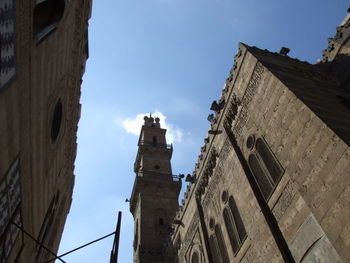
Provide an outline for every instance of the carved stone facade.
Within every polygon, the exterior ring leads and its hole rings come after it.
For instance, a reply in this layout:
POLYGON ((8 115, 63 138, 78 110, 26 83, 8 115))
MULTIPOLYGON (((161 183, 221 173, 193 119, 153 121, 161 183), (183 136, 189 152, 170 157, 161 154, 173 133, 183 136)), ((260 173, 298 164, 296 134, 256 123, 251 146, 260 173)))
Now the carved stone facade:
POLYGON ((76 1, 56 0, 33 1, 23 0, 5 0, 0 3, 1 70, 0 79, 0 146, 1 150, 0 171, 0 262, 46 262, 53 258, 57 251, 66 218, 70 208, 74 183, 74 162, 76 154, 76 136, 77 126, 80 116, 80 88, 86 60, 88 56, 88 41, 87 37, 88 21, 91 15, 91 0, 76 1))
POLYGON ((313 65, 279 54, 241 44, 218 104, 215 100, 211 108, 216 112, 210 117, 211 125, 193 172, 182 203, 174 219, 173 229, 163 262, 197 263, 262 262, 350 262, 350 94, 350 45, 349 16, 338 29, 336 38, 329 40, 337 43, 327 49, 323 62, 313 65))

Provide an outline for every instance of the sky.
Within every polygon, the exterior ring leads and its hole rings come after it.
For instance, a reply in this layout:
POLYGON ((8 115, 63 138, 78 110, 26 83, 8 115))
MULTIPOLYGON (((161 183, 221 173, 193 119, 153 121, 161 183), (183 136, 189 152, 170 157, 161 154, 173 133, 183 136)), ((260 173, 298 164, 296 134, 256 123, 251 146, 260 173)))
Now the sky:
MULTIPOLYGON (((283 46, 290 48, 289 56, 313 63, 322 56, 322 50, 327 47, 327 38, 334 36, 338 26, 347 13, 349 2, 344 0, 148 0, 95 0, 93 4, 92 17, 89 22, 89 57, 83 79, 81 100, 82 109, 78 132, 78 151, 75 163, 75 174, 76 178, 72 204, 61 242, 59 255, 65 252, 110 233, 115 230, 118 210, 123 212, 118 263, 132 262, 133 253, 132 244, 134 222, 125 199, 130 197, 135 177, 133 166, 137 151, 137 142, 143 116, 151 113, 161 119, 161 126, 168 129, 168 143, 173 143, 174 151, 172 159, 173 174, 192 173, 209 127, 207 119, 211 102, 218 99, 231 67, 239 42, 276 52, 283 46)), ((100 263, 109 261, 113 238, 108 238, 62 258, 68 263, 100 263)))

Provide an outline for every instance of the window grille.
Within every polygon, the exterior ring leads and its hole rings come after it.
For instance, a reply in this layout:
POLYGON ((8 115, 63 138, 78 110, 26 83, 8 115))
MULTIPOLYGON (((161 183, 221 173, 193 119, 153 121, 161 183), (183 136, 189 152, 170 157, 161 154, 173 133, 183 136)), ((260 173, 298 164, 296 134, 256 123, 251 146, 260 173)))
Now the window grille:
POLYGON ((15 57, 16 59, 15 50, 15 13, 14 0, 1 0, 0 3, 0 57, 0 90, 10 85, 14 79, 16 74, 16 64, 15 57))
POLYGON ((12 222, 20 226, 22 225, 21 206, 21 196, 20 173, 19 169, 20 165, 19 158, 17 158, 11 166, 7 173, 3 179, 0 184, 0 207, 1 211, 0 216, 0 259, 5 260, 9 255, 19 235, 20 230, 15 226, 12 222))

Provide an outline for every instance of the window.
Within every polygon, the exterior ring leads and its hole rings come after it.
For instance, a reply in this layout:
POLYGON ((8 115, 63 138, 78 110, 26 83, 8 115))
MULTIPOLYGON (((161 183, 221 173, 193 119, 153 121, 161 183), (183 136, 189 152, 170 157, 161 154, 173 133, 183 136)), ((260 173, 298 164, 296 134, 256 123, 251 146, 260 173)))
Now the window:
POLYGON ((161 208, 159 208, 155 210, 154 215, 154 226, 156 230, 157 235, 161 237, 165 237, 169 232, 169 228, 170 228, 169 222, 167 214, 165 210, 161 208))
POLYGON ((153 136, 152 142, 153 144, 153 146, 157 146, 157 140, 156 136, 153 136))
POLYGON ((213 262, 221 263, 222 261, 219 255, 219 252, 217 242, 214 235, 211 235, 209 239, 210 247, 211 249, 213 262))
POLYGON ((164 209, 160 208, 159 208, 155 210, 156 224, 161 226, 165 224, 166 215, 166 211, 164 209))
POLYGON ((268 175, 270 180, 272 179, 272 181, 276 184, 279 180, 283 173, 283 170, 281 166, 276 159, 265 142, 260 137, 256 142, 256 150, 264 164, 268 171, 268 175))
POLYGON ((192 255, 191 259, 191 263, 200 263, 199 259, 199 255, 197 251, 195 251, 192 255))
POLYGON ((0 57, 0 91, 8 86, 14 80, 16 72, 15 57, 15 15, 14 0, 2 0, 0 3, 0 57))
POLYGON ((215 228, 215 233, 217 240, 218 245, 221 258, 223 263, 228 262, 230 262, 229 261, 228 257, 225 243, 223 237, 221 229, 222 228, 218 225, 216 225, 215 228))
POLYGON ((47 36, 56 29, 58 23, 63 16, 65 7, 65 0, 37 0, 37 3, 34 9, 33 20, 33 33, 35 38, 39 41, 43 40, 47 36))
POLYGON ((13 224, 10 223, 13 222, 18 225, 22 227, 21 206, 21 196, 20 175, 19 171, 20 163, 18 157, 11 166, 7 173, 3 179, 0 184, 0 205, 1 209, 0 218, 0 263, 8 257, 19 235, 20 230, 13 224))
POLYGON ((255 142, 255 150, 252 151, 248 158, 248 163, 261 192, 266 200, 269 199, 274 189, 278 183, 284 171, 282 167, 279 163, 267 144, 263 139, 259 138, 255 142))
POLYGON ((53 142, 55 142, 59 134, 60 129, 62 121, 63 109, 62 105, 61 100, 58 100, 58 101, 54 109, 54 111, 51 126, 51 138, 53 142))
POLYGON ((258 159, 256 154, 251 154, 248 159, 248 163, 250 168, 259 187, 265 199, 268 200, 269 197, 272 192, 273 188, 273 183, 266 174, 262 167, 262 166, 258 159))
POLYGON ((213 262, 218 263, 224 263, 229 262, 229 260, 227 252, 225 243, 223 237, 220 225, 216 224, 213 230, 214 231, 210 237, 209 240, 211 250, 213 259, 213 262))
POLYGON ((232 196, 230 196, 228 202, 228 206, 224 208, 223 212, 223 216, 226 228, 230 241, 233 252, 236 254, 243 243, 247 235, 244 225, 237 207, 235 202, 232 196))

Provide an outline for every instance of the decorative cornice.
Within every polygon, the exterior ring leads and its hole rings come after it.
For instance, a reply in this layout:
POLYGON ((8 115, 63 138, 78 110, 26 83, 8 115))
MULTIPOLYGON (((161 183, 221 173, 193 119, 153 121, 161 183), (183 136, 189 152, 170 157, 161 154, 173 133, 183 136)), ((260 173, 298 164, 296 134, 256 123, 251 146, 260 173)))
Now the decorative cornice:
POLYGON ((346 41, 348 41, 350 34, 350 15, 348 15, 344 20, 342 24, 336 28, 336 33, 334 37, 328 39, 328 47, 322 52, 323 54, 323 59, 319 62, 324 63, 325 63, 333 60, 338 53, 342 46, 346 41))
POLYGON ((208 185, 210 177, 213 175, 213 171, 216 166, 218 154, 216 148, 213 146, 210 153, 209 157, 205 165, 205 167, 199 180, 196 192, 196 198, 201 199, 203 194, 204 194, 208 185))
MULTIPOLYGON (((236 118, 236 122, 233 131, 236 136, 240 136, 242 129, 245 125, 247 121, 248 117, 248 109, 249 105, 253 98, 255 94, 257 89, 261 83, 263 72, 264 74, 264 69, 263 65, 259 62, 256 63, 258 64, 256 64, 250 80, 243 96, 240 109, 239 111, 238 118, 236 118)), ((230 127, 231 129, 232 123, 226 127, 230 127)), ((232 99, 235 100, 235 98, 233 95, 232 99)), ((227 126, 230 123, 226 123, 227 126)))

